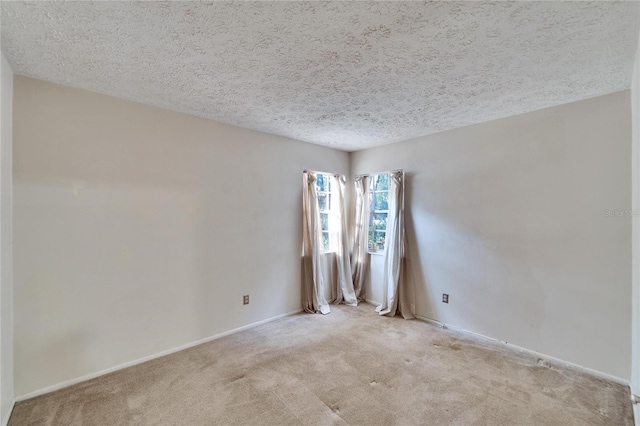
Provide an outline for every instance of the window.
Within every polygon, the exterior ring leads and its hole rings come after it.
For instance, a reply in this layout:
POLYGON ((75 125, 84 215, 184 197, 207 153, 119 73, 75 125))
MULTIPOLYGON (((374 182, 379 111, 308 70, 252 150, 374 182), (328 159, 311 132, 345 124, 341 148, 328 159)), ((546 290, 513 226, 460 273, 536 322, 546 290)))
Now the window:
POLYGON ((370 175, 369 199, 370 215, 368 241, 368 250, 371 252, 383 251, 385 247, 386 231, 387 226, 388 208, 389 186, 389 173, 370 175))
POLYGON ((322 233, 322 251, 330 251, 331 247, 331 242, 329 225, 330 225, 332 203, 331 196, 331 176, 328 174, 317 173, 316 187, 318 202, 318 206, 320 217, 322 233))

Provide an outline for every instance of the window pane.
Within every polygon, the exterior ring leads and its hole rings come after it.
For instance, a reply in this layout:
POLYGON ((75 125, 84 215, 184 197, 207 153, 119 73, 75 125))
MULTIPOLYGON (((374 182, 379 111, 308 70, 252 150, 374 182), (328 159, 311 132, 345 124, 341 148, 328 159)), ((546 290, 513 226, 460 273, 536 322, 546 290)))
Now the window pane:
POLYGON ((384 250, 385 238, 385 233, 383 232, 377 232, 376 230, 375 235, 374 241, 375 247, 374 245, 375 250, 384 250))
POLYGON ((372 218, 372 222, 371 223, 374 230, 379 231, 384 231, 386 230, 387 222, 387 213, 374 213, 372 218))
POLYGON ((318 174, 317 177, 317 181, 316 183, 318 192, 319 191, 328 191, 329 189, 328 181, 329 181, 328 177, 323 174, 318 174))
POLYGON ((327 210, 329 209, 329 205, 328 201, 330 196, 326 193, 318 193, 318 200, 319 210, 322 211, 327 210))
POLYGON ((372 230, 369 234, 368 243, 368 249, 371 251, 379 251, 384 250, 385 238, 385 232, 376 231, 372 230))
POLYGON ((323 251, 328 251, 329 249, 329 233, 323 231, 322 236, 323 251))
POLYGON ((380 251, 384 250, 385 240, 385 234, 387 223, 387 213, 374 213, 374 211, 381 211, 388 210, 389 190, 389 173, 381 173, 383 174, 371 175, 370 181, 369 204, 371 211, 368 240, 369 251, 380 251))
POLYGON ((386 173, 382 174, 376 175, 376 190, 388 190, 389 188, 389 174, 386 173))
POLYGON ((324 231, 328 231, 329 227, 328 228, 329 217, 328 213, 320 213, 321 225, 321 229, 324 231))
POLYGON ((374 210, 388 210, 388 192, 376 192, 378 193, 374 193, 374 210))

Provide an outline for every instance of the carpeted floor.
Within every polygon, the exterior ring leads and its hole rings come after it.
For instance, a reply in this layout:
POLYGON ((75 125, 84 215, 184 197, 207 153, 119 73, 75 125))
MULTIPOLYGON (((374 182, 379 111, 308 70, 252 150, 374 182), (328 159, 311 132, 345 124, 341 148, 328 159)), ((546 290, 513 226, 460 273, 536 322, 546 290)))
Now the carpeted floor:
POLYGON ((633 425, 633 417, 628 388, 545 362, 501 345, 420 322, 376 316, 372 305, 363 304, 358 307, 332 306, 332 313, 326 316, 302 314, 286 318, 61 390, 16 404, 9 425, 266 425, 289 424, 324 425, 633 425))

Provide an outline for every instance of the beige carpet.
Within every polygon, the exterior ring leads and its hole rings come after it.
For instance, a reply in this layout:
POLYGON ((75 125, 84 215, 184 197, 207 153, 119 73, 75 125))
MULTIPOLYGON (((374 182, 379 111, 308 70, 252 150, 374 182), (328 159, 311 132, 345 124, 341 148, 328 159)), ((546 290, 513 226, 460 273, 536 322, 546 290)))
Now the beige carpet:
POLYGON ((287 424, 326 425, 633 425, 633 420, 628 388, 545 362, 511 350, 498 343, 488 342, 421 322, 376 316, 371 305, 364 304, 356 308, 334 306, 328 316, 301 314, 277 321, 17 404, 9 425, 268 425, 287 424))

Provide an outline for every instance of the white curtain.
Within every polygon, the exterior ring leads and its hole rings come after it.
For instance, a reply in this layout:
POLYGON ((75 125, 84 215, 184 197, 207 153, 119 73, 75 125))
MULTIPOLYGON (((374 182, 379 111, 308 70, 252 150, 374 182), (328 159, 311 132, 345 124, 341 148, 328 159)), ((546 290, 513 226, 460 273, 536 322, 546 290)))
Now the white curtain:
POLYGON ((358 302, 354 288, 350 258, 349 259, 347 216, 345 197, 346 187, 346 180, 345 176, 339 175, 333 175, 331 184, 332 190, 332 218, 331 225, 333 226, 332 233, 332 246, 335 250, 335 259, 337 267, 337 276, 335 282, 332 283, 332 294, 333 298, 332 303, 338 304, 342 303, 353 306, 357 306, 358 302))
POLYGON ((389 172, 389 196, 384 265, 382 304, 375 309, 381 315, 395 316, 398 310, 405 319, 415 318, 415 304, 413 290, 409 281, 405 276, 405 238, 404 215, 404 172, 400 171, 389 172))
POLYGON ((331 311, 324 296, 326 264, 325 266, 325 257, 321 250, 322 245, 321 238, 321 225, 317 198, 316 187, 317 173, 307 171, 303 172, 303 237, 302 260, 302 300, 303 308, 306 312, 327 314, 331 311))
POLYGON ((354 238, 351 256, 351 264, 353 285, 356 297, 361 301, 365 299, 365 275, 368 268, 368 262, 369 258, 368 251, 369 208, 369 201, 367 195, 367 190, 369 183, 369 176, 357 176, 355 180, 355 203, 354 238))

